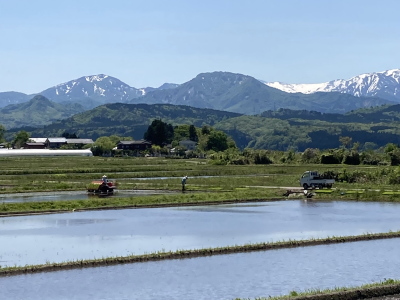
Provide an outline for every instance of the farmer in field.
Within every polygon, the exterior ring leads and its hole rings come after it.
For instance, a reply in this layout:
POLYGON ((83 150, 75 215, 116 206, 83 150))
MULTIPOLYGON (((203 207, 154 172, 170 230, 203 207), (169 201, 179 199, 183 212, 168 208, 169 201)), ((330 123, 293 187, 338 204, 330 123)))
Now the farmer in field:
POLYGON ((187 182, 188 176, 184 176, 181 181, 182 185, 182 192, 186 191, 185 190, 186 180, 187 182))

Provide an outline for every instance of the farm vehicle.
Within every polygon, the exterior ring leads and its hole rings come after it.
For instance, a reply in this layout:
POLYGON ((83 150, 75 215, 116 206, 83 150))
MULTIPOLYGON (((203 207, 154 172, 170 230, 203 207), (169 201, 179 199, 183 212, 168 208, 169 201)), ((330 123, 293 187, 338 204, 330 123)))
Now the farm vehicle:
POLYGON ((95 180, 90 183, 87 188, 88 193, 98 194, 105 195, 113 194, 115 189, 117 189, 117 183, 114 181, 108 179, 106 175, 104 175, 101 180, 95 180))
POLYGON ((316 171, 307 171, 305 172, 304 172, 300 179, 300 184, 306 191, 309 187, 313 189, 319 187, 317 188, 321 189, 325 187, 330 189, 335 182, 335 179, 327 178, 324 175, 320 174, 316 171))

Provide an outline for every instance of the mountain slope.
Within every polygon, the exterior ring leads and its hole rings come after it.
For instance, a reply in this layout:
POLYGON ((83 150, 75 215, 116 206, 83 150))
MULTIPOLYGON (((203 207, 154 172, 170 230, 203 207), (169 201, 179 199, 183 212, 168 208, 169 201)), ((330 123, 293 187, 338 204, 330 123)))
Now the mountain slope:
POLYGON ((86 107, 93 107, 107 103, 114 102, 119 102, 124 103, 131 99, 142 95, 141 91, 128 85, 117 79, 107 75, 101 74, 99 75, 85 76, 50 88, 43 91, 40 94, 51 100, 59 103, 64 101, 80 103, 86 107))
POLYGON ((287 93, 265 85, 255 78, 245 75, 226 72, 201 73, 193 79, 173 89, 152 91, 141 97, 133 99, 130 103, 145 103, 149 104, 164 103, 179 105, 187 105, 200 108, 209 108, 247 114, 258 114, 266 110, 275 110, 281 108, 313 110, 324 112, 330 112, 343 113, 355 109, 368 106, 376 106, 392 102, 374 97, 375 98, 360 98, 349 95, 337 93, 321 93, 308 95, 287 93))
POLYGON ((77 104, 65 105, 55 103, 42 96, 38 95, 29 101, 21 104, 12 104, 0 109, 0 123, 8 129, 12 128, 28 126, 41 126, 69 117, 85 110, 82 106, 77 104))
POLYGON ((12 104, 16 104, 26 102, 30 100, 33 96, 28 95, 23 93, 15 92, 0 92, 0 108, 12 104))
POLYGON ((126 136, 130 136, 136 139, 142 139, 145 131, 154 119, 160 119, 164 122, 175 125, 182 124, 192 124, 198 127, 205 125, 213 125, 222 120, 234 117, 241 115, 240 114, 208 109, 200 109, 187 106, 178 106, 166 104, 146 105, 148 104, 131 104, 115 103, 100 106, 88 111, 83 112, 66 119, 32 131, 33 136, 59 136, 65 131, 89 138, 96 139, 100 136, 108 136, 113 135, 126 136))
POLYGON ((389 70, 380 72, 368 73, 359 75, 346 80, 341 79, 323 83, 313 84, 289 84, 278 82, 267 82, 266 85, 276 88, 289 93, 300 93, 309 94, 317 92, 336 92, 349 94, 358 97, 378 97, 399 103, 400 103, 400 69, 389 70))

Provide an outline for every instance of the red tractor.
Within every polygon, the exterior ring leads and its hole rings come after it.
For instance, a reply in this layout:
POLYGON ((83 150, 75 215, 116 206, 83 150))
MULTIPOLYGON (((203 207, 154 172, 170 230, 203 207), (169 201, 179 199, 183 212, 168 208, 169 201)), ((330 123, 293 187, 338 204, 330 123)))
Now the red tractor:
POLYGON ((88 193, 91 193, 105 195, 113 194, 115 189, 117 188, 117 183, 113 181, 107 179, 107 176, 103 175, 102 180, 95 180, 91 182, 88 186, 87 191, 88 189, 88 193))

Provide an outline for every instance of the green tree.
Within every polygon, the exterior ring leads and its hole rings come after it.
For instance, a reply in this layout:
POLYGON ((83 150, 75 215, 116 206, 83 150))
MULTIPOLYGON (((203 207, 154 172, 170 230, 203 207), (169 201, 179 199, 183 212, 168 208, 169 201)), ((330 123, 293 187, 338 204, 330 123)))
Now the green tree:
POLYGON ((397 145, 393 143, 389 143, 385 146, 384 151, 385 153, 389 153, 397 149, 398 149, 397 145))
POLYGON ((177 142, 174 144, 178 144, 179 142, 180 141, 185 140, 189 138, 189 125, 183 124, 185 125, 179 125, 174 127, 174 139, 173 137, 174 142, 177 142))
POLYGON ((223 132, 221 131, 213 130, 210 134, 207 143, 207 150, 219 151, 223 151, 227 149, 228 149, 228 139, 227 135, 223 132))
POLYGON ((65 132, 60 136, 67 138, 67 139, 71 139, 78 138, 76 134, 75 133, 71 134, 67 132, 65 132))
POLYGON ((12 143, 13 147, 18 149, 19 148, 20 148, 29 140, 30 136, 27 132, 22 130, 23 131, 20 131, 16 134, 12 143))
POLYGON ((112 142, 116 145, 121 141, 131 141, 134 139, 131 137, 123 137, 115 135, 112 135, 108 138, 110 138, 112 142))
POLYGON ((350 146, 352 142, 352 138, 347 136, 340 136, 339 138, 339 142, 341 143, 344 148, 346 148, 350 147, 350 146))
POLYGON ((201 132, 202 135, 209 135, 211 131, 210 127, 205 125, 205 126, 202 127, 201 132))
POLYGON ((0 124, 0 143, 3 143, 5 141, 4 137, 5 131, 6 131, 4 126, 0 124))
POLYGON ((160 146, 171 143, 173 138, 174 132, 172 125, 161 121, 162 120, 156 119, 154 119, 148 129, 144 134, 144 139, 150 141, 154 144, 160 146))
POLYGON ((194 125, 190 125, 189 130, 189 139, 192 141, 198 142, 198 136, 197 131, 194 125))
POLYGON ((104 137, 99 137, 94 143, 91 148, 93 155, 98 156, 107 155, 111 155, 113 149, 116 145, 110 137, 102 136, 104 137))

